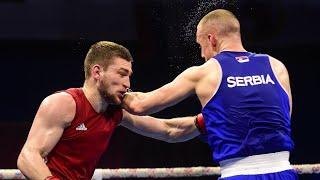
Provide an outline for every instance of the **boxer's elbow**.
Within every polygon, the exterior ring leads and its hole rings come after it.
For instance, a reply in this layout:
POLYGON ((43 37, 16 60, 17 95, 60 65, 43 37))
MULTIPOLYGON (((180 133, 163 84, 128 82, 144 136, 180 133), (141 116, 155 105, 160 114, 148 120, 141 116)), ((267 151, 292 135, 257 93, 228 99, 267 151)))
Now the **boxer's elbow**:
POLYGON ((17 165, 18 169, 20 169, 21 170, 23 166, 23 158, 21 153, 20 153, 17 160, 17 165))
POLYGON ((167 133, 166 142, 171 143, 173 143, 184 142, 192 139, 199 135, 199 132, 193 128, 190 129, 186 128, 172 127, 167 130, 167 133))
POLYGON ((27 147, 23 147, 18 157, 17 161, 17 165, 18 169, 22 171, 23 172, 28 169, 35 163, 36 163, 39 155, 40 158, 40 154, 38 155, 37 151, 34 150, 27 147))
POLYGON ((183 142, 187 140, 185 137, 185 136, 182 132, 181 134, 181 130, 175 128, 171 128, 167 130, 165 141, 169 143, 174 143, 183 142))
POLYGON ((28 156, 25 151, 24 148, 20 153, 17 160, 17 165, 18 169, 22 172, 24 172, 24 170, 27 165, 28 159, 27 161, 28 156))

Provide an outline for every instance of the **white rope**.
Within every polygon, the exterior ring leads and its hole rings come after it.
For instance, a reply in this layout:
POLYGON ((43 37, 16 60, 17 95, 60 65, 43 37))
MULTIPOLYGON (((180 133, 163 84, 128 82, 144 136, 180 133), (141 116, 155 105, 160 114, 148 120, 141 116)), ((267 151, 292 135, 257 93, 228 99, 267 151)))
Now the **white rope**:
MULTIPOLYGON (((124 169, 96 169, 94 175, 92 179, 97 180, 115 178, 152 178, 185 177, 197 177, 201 176, 220 175, 220 167, 179 167, 177 168, 146 168, 124 169)), ((297 172, 299 174, 320 174, 320 164, 303 164, 301 165, 293 165, 293 167, 297 172)), ((19 170, 15 169, 0 169, 0 179, 24 179, 24 177, 19 170)))
POLYGON ((127 169, 97 169, 97 174, 101 173, 103 178, 109 179, 110 178, 126 178, 130 177, 141 178, 155 178, 176 177, 195 177, 213 175, 219 175, 220 173, 220 168, 218 167, 196 167, 186 168, 181 167, 177 168, 149 168, 127 169))

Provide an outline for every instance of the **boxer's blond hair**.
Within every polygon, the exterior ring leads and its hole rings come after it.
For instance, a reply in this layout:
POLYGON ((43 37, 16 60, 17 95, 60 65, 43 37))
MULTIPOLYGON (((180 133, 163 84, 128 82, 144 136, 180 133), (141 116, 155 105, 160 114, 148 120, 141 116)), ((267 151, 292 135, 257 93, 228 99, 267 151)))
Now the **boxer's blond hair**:
POLYGON ((202 26, 202 27, 205 31, 209 31, 213 29, 221 36, 226 36, 230 34, 236 34, 240 35, 240 24, 238 20, 235 15, 231 12, 227 10, 222 9, 219 9, 212 11, 203 17, 200 21, 198 25, 198 26, 202 26))

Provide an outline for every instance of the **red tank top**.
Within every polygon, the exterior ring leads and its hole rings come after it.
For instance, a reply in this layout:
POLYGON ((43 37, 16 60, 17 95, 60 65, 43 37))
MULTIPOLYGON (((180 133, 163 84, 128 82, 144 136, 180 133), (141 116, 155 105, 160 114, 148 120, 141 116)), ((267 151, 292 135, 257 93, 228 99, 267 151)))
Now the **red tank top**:
POLYGON ((71 125, 64 130, 62 137, 47 157, 47 165, 52 173, 54 175, 62 179, 74 180, 91 179, 97 163, 101 156, 108 146, 111 137, 115 129, 122 119, 122 108, 109 107, 105 113, 97 113, 86 98, 81 88, 72 88, 65 91, 70 94, 74 98, 76 105, 76 113, 71 125))

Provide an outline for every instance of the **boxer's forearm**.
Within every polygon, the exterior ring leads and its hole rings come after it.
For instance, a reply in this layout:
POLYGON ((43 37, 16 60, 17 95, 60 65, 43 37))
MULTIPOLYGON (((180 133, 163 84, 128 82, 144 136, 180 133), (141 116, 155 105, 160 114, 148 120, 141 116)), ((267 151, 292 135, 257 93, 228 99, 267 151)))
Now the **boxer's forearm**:
POLYGON ((168 127, 169 127, 168 132, 166 139, 168 139, 165 141, 172 143, 179 142, 183 142, 191 139, 199 135, 200 133, 197 128, 195 124, 195 116, 191 116, 193 117, 185 117, 175 118, 167 120, 163 120, 168 127))

